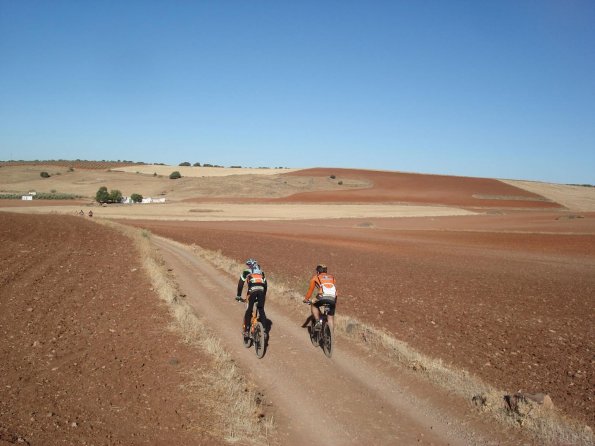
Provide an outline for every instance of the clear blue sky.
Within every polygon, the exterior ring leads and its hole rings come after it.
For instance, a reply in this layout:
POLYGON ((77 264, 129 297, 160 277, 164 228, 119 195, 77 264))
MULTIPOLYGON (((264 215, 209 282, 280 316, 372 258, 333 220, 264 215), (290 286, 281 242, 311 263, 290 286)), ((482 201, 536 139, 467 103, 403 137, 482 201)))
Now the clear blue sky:
POLYGON ((454 175, 595 184, 595 4, 594 0, 411 1, 120 1, 0 0, 0 159, 57 159, 126 160, 175 164, 185 161, 227 165, 309 167, 313 166, 356 167, 454 175))

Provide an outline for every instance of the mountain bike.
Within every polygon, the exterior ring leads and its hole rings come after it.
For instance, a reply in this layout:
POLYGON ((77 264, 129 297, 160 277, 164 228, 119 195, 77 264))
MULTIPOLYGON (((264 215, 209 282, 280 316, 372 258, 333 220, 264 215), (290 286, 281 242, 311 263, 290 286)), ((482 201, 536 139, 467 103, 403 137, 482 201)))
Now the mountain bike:
MULTIPOLYGON (((330 358, 332 355, 332 332, 328 324, 328 312, 334 302, 334 299, 328 298, 320 298, 317 302, 321 303, 319 307, 321 324, 320 327, 317 327, 313 317, 308 328, 312 344, 316 347, 321 347, 325 355, 330 358)), ((312 303, 308 302, 306 303, 310 304, 312 303)))
MULTIPOLYGON (((249 348, 254 344, 255 353, 258 358, 262 358, 264 356, 266 347, 266 336, 264 326, 257 316, 258 312, 256 304, 255 303, 250 322, 250 326, 246 328, 247 336, 243 333, 243 342, 245 347, 249 348)), ((243 300, 237 300, 241 302, 246 302, 243 300)))

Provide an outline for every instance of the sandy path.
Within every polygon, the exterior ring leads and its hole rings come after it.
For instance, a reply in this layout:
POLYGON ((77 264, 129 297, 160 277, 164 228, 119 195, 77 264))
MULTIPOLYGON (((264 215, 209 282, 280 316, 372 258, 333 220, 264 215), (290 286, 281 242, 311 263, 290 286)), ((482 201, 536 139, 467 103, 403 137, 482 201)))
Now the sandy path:
POLYGON ((252 348, 246 350, 241 341, 240 326, 245 307, 235 302, 235 281, 189 251, 162 238, 154 237, 154 242, 160 250, 168 266, 172 268, 180 288, 199 317, 204 318, 224 347, 265 393, 267 402, 272 403, 281 443, 285 445, 318 444, 334 445, 389 444, 431 444, 435 445, 504 444, 500 439, 492 443, 467 425, 464 433, 454 431, 452 419, 447 422, 443 413, 439 418, 427 409, 427 395, 411 395, 412 385, 378 367, 368 358, 364 361, 339 343, 330 360, 311 345, 307 332, 273 301, 267 303, 267 316, 272 322, 271 337, 265 357, 259 361, 252 348), (320 408, 313 411, 312 402, 318 399, 320 408))
MULTIPOLYGON (((328 205, 314 204, 260 204, 256 210, 254 204, 230 204, 216 203, 204 204, 167 203, 159 204, 118 205, 103 207, 96 206, 91 208, 78 206, 36 206, 32 205, 8 208, 10 212, 32 213, 37 214, 54 213, 68 215, 73 215, 82 208, 86 213, 90 208, 94 213, 95 217, 125 219, 141 219, 189 221, 226 221, 245 220, 249 221, 272 220, 295 220, 319 218, 335 219, 340 218, 363 218, 414 217, 424 216, 429 217, 455 215, 474 215, 474 212, 454 207, 430 206, 418 206, 379 204, 364 205, 350 204, 332 204, 328 205)), ((4 203, 0 203, 1 211, 4 203)))

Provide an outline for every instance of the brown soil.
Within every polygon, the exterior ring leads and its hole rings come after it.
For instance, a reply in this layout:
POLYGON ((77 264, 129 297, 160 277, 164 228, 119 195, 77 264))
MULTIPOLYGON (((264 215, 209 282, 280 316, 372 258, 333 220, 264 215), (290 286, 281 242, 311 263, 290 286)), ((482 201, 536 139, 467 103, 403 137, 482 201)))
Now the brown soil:
MULTIPOLYGON (((70 216, 26 216, 0 212, 1 241, 0 316, 0 445, 107 444, 224 444, 221 434, 214 436, 216 420, 208 405, 201 404, 214 398, 200 388, 198 398, 189 396, 188 375, 209 368, 209 359, 184 344, 167 328, 171 319, 143 273, 138 254, 127 238, 86 218, 70 216)), ((281 438, 268 437, 269 444, 314 444, 321 439, 326 445, 377 444, 464 445, 494 443, 513 446, 519 438, 531 445, 522 432, 510 440, 505 431, 437 390, 426 388, 405 372, 398 373, 371 357, 362 362, 362 354, 340 346, 330 361, 313 349, 301 324, 283 314, 283 306, 269 304, 273 335, 264 360, 259 360, 241 344, 239 321, 244 309, 232 299, 236 281, 164 240, 158 243, 169 267, 173 269, 181 291, 198 315, 205 317, 241 367, 267 390, 261 397, 277 419, 281 438), (321 419, 325 424, 324 433, 311 429, 311 404, 320 396, 321 419), (312 380, 322 385, 313 388, 312 380)))
POLYGON ((325 261, 340 280, 340 311, 387 331, 425 353, 467 370, 506 391, 544 392, 550 394, 556 406, 575 418, 593 425, 595 414, 595 378, 592 361, 595 332, 593 321, 593 299, 595 289, 595 213, 589 213, 578 219, 561 218, 559 213, 516 213, 509 215, 490 215, 459 217, 285 222, 137 222, 133 224, 186 244, 196 244, 239 260, 253 256, 258 258, 274 280, 286 281, 304 292, 313 265, 325 261))
POLYGON ((42 445, 65 444, 125 445, 138 444, 224 444, 210 433, 214 421, 199 400, 188 397, 182 386, 188 383, 187 372, 208 366, 208 359, 186 345, 168 329, 171 319, 142 270, 138 253, 125 236, 80 217, 56 216, 32 216, 0 213, 0 445, 19 444, 42 445))
MULTIPOLYGON (((485 216, 322 220, 278 222, 216 222, 124 221, 184 243, 217 250, 239 261, 256 255, 274 282, 283 282, 303 292, 314 265, 324 261, 340 280, 339 312, 354 316, 389 333, 425 353, 465 369, 508 392, 547 392, 559 409, 593 427, 595 416, 595 379, 592 347, 595 343, 593 300, 595 289, 595 212, 572 213, 540 196, 495 180, 333 169, 305 172, 308 181, 300 186, 307 190, 311 178, 324 189, 327 175, 374 185, 366 189, 326 192, 319 190, 269 200, 281 203, 302 202, 366 203, 395 202, 447 205, 489 210, 485 216)), ((20 436, 33 444, 49 444, 72 438, 78 443, 111 444, 145 443, 188 443, 194 434, 205 444, 215 443, 204 424, 191 433, 185 428, 200 407, 182 396, 177 386, 185 381, 175 371, 198 367, 201 359, 164 330, 169 318, 146 282, 138 282, 138 262, 127 240, 80 217, 37 216, 29 217, 1 213, 0 329, 5 337, 0 342, 0 444, 20 436), (138 358, 152 358, 140 371, 138 358), (118 282, 106 280, 106 273, 118 276, 118 282), (143 404, 161 411, 139 409, 143 404), (101 373, 103 364, 113 373, 101 373), (134 351, 132 359, 123 352, 134 351)), ((204 310, 201 277, 193 278, 193 268, 215 275, 207 266, 177 261, 176 268, 185 271, 179 278, 196 300, 197 312, 204 310)), ((274 379, 292 368, 275 373, 274 364, 261 367, 245 362, 257 377, 269 374, 272 390, 278 390, 274 379)), ((279 356, 279 363, 294 367, 309 362, 310 355, 297 357, 292 348, 291 357, 279 356)), ((342 377, 357 374, 354 368, 338 369, 335 361, 328 366, 342 377)), ((447 435, 428 436, 423 441, 419 429, 417 441, 445 443, 447 435)), ((197 197, 197 189, 189 181, 180 197, 197 197)), ((88 177, 81 177, 75 187, 99 188, 88 177)), ((410 441, 417 433, 391 425, 410 441)), ((273 337, 269 359, 280 354, 273 337)), ((223 181, 226 191, 241 180, 223 181)), ((278 401, 291 401, 292 394, 281 393, 278 401)), ((291 424, 278 407, 285 429, 291 424)), ((363 437, 359 443, 374 443, 374 436, 363 437)), ((214 296, 222 294, 222 285, 215 286, 214 296)), ((144 178, 137 184, 147 184, 155 179, 144 178)), ((340 405, 351 409, 349 400, 340 405)))
POLYGON ((329 177, 334 174, 336 182, 354 179, 371 183, 372 187, 354 190, 303 192, 279 200, 285 202, 397 202, 404 203, 454 205, 469 207, 528 208, 561 208, 559 204, 550 201, 541 196, 494 179, 419 174, 383 171, 368 171, 349 169, 316 168, 302 170, 286 174, 287 176, 329 177))
POLYGON ((316 203, 323 202, 346 203, 402 203, 468 207, 475 209, 493 208, 544 209, 558 209, 587 200, 591 206, 579 210, 595 210, 595 188, 580 188, 562 185, 552 185, 514 181, 505 182, 491 179, 348 169, 309 169, 280 174, 277 169, 263 169, 260 174, 253 173, 259 169, 185 168, 190 172, 179 180, 170 180, 167 173, 176 170, 176 166, 135 165, 127 167, 107 166, 102 169, 88 161, 70 172, 67 165, 58 163, 50 165, 30 163, 19 165, 0 165, 0 193, 25 193, 29 191, 71 193, 93 200, 99 187, 104 186, 110 190, 117 189, 127 196, 137 192, 146 197, 164 197, 168 201, 213 202, 229 202, 316 203), (49 171, 51 178, 40 178, 41 171, 49 171), (574 189, 580 191, 575 199, 565 200, 578 192, 574 189), (554 195, 546 194, 554 189, 554 195), (200 177, 196 171, 200 169, 200 177))

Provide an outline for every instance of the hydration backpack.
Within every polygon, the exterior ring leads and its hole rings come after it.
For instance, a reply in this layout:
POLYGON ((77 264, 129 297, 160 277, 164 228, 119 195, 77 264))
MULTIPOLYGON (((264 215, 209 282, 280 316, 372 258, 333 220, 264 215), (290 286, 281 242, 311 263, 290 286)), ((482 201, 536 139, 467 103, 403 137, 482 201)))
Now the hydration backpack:
POLYGON ((335 285, 335 280, 333 276, 329 274, 323 273, 318 275, 318 280, 320 285, 319 288, 319 292, 322 297, 332 298, 336 298, 337 292, 335 285))
POLYGON ((258 272, 252 272, 252 273, 248 275, 247 279, 250 284, 253 285, 263 285, 265 281, 264 275, 262 273, 258 272))

